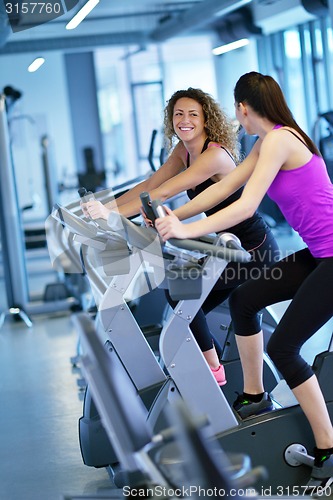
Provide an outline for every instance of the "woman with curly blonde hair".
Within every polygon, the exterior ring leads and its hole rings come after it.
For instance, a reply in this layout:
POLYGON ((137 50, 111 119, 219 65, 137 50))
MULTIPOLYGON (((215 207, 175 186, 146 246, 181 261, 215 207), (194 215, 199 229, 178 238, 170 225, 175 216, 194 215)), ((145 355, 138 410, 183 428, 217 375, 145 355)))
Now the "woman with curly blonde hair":
MULTIPOLYGON (((237 136, 231 121, 212 97, 200 89, 189 88, 185 90, 179 90, 172 95, 166 106, 164 119, 165 133, 171 152, 166 162, 148 179, 142 182, 120 197, 104 206, 98 201, 90 201, 85 204, 85 210, 92 219, 103 218, 107 220, 113 209, 127 217, 139 214, 141 206, 140 193, 148 190, 152 199, 159 199, 163 202, 177 194, 186 191, 191 200, 210 186, 221 180, 235 169, 239 156, 237 136), (179 141, 173 146, 175 137, 179 141)), ((191 329, 219 385, 224 385, 226 381, 224 369, 220 363, 221 349, 208 328, 205 315, 219 304, 225 301, 235 287, 274 262, 278 253, 278 248, 272 233, 257 211, 249 219, 228 229, 240 239, 244 248, 252 253, 252 261, 244 265, 230 263, 227 268, 227 272, 221 276, 202 308, 191 323, 191 329)), ((231 204, 241 196, 242 187, 216 206, 204 212, 208 216, 231 204)), ((168 297, 170 304, 174 305, 173 301, 168 297)))
POLYGON ((164 110, 164 134, 168 150, 172 149, 174 138, 180 139, 174 129, 173 120, 173 113, 176 102, 182 98, 186 98, 193 99, 202 106, 202 110, 205 118, 205 130, 207 135, 211 141, 223 145, 232 155, 236 162, 239 158, 239 145, 235 131, 235 127, 230 119, 215 100, 211 96, 200 89, 190 87, 186 90, 180 90, 175 92, 169 100, 167 105, 164 110))

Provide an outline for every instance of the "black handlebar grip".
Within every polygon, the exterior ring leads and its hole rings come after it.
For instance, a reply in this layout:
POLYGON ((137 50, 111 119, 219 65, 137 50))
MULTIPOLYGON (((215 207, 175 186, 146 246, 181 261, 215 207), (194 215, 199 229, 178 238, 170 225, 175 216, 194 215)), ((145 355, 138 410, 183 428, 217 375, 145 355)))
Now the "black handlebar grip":
POLYGON ((87 191, 86 188, 82 187, 78 189, 78 193, 83 203, 86 203, 87 201, 94 200, 95 198, 94 193, 91 191, 87 191))
POLYGON ((154 153, 154 148, 156 136, 158 132, 155 128, 152 132, 151 140, 150 145, 148 157, 148 161, 151 168, 154 173, 156 170, 156 168, 153 161, 154 153))
POLYGON ((81 199, 82 198, 87 194, 87 192, 86 188, 82 187, 78 189, 78 193, 81 199))
POLYGON ((152 221, 152 223, 154 223, 156 218, 156 216, 152 208, 151 203, 152 203, 148 192, 142 192, 140 195, 140 197, 142 204, 143 209, 148 219, 152 221))

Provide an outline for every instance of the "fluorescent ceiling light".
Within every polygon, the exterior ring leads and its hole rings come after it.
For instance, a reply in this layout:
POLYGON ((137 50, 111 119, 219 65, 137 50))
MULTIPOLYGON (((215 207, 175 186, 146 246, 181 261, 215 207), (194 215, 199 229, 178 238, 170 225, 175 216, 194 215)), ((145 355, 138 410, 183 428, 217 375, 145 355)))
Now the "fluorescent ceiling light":
POLYGON ((28 70, 30 72, 34 72, 36 71, 44 64, 45 60, 43 57, 38 57, 29 65, 28 70))
POLYGON ((85 18, 93 9, 99 2, 99 0, 88 0, 86 4, 81 8, 66 26, 66 29, 70 30, 71 29, 75 29, 85 18))
POLYGON ((213 55, 220 55, 225 53, 236 49, 247 45, 250 43, 249 39, 244 39, 238 40, 234 42, 217 47, 212 50, 213 55))

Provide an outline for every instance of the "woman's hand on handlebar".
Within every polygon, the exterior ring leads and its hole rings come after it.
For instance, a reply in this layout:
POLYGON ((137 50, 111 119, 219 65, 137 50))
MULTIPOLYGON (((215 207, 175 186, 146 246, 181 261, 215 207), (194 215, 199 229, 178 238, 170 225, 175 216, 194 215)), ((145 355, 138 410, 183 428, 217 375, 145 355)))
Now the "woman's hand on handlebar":
POLYGON ((81 200, 80 202, 80 206, 83 213, 84 217, 88 218, 90 217, 88 211, 86 207, 86 203, 83 203, 81 200))
POLYGON ((157 218, 155 221, 155 226, 160 235, 164 242, 171 238, 185 239, 190 237, 187 230, 187 225, 182 223, 172 211, 167 206, 163 206, 164 209, 167 215, 165 217, 157 218))
POLYGON ((90 200, 84 204, 89 217, 94 220, 97 219, 103 219, 107 220, 111 210, 109 209, 99 201, 95 200, 90 200))

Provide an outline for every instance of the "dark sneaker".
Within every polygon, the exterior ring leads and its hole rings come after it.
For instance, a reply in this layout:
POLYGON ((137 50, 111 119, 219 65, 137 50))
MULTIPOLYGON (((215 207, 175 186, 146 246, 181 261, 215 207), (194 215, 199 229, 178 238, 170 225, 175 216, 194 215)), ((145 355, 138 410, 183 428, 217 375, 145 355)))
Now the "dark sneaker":
POLYGON ((260 402, 252 402, 246 399, 243 395, 239 395, 236 400, 233 404, 233 408, 237 413, 241 419, 245 419, 252 416, 256 416, 273 410, 274 406, 269 394, 265 392, 260 402))
POLYGON ((333 454, 327 460, 323 461, 322 466, 314 466, 312 469, 311 477, 307 484, 308 488, 314 490, 314 492, 320 491, 324 493, 326 488, 330 493, 333 482, 333 454))

